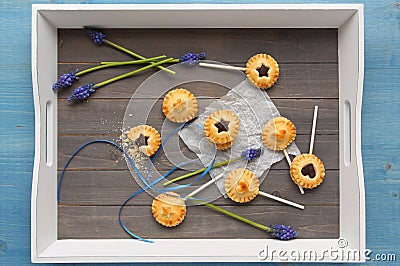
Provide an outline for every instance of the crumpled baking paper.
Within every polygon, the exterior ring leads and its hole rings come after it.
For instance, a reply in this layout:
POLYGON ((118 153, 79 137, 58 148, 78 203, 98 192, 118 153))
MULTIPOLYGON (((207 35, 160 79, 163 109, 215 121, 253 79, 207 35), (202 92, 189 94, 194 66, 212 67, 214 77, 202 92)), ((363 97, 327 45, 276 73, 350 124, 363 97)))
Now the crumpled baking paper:
MULTIPOLYGON (((262 148, 263 152, 260 157, 250 162, 243 160, 236 161, 226 166, 217 168, 211 170, 210 174, 213 179, 223 172, 225 176, 232 170, 240 167, 246 168, 254 172, 259 179, 261 184, 267 176, 267 172, 273 164, 282 160, 284 157, 283 151, 273 151, 265 147, 261 139, 262 128, 267 121, 280 115, 278 110, 265 91, 255 88, 247 79, 232 89, 224 96, 210 104, 205 110, 192 124, 204 125, 204 122, 209 115, 215 111, 225 109, 232 110, 239 118, 241 123, 239 132, 235 142, 231 148, 223 151, 218 151, 215 162, 219 162, 233 158, 240 157, 242 151, 251 148, 262 148)), ((196 154, 205 166, 212 160, 213 152, 202 152, 199 143, 204 142, 204 132, 202 132, 201 127, 185 127, 178 133, 188 148, 196 154)), ((286 149, 288 153, 294 155, 300 155, 300 151, 294 142, 286 149)), ((220 191, 226 198, 224 186, 224 177, 215 183, 220 191)))

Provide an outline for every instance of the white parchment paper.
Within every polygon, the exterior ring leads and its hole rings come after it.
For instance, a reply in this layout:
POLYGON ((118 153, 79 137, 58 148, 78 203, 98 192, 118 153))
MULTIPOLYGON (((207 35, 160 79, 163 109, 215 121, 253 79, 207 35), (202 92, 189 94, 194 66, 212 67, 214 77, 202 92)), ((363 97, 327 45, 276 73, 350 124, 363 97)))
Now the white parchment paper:
MULTIPOLYGON (((199 117, 193 122, 202 125, 208 116, 213 112, 218 110, 227 109, 231 110, 239 117, 241 124, 239 132, 235 142, 231 148, 224 151, 217 151, 216 163, 233 158, 239 157, 242 151, 251 148, 263 148, 263 152, 261 156, 249 163, 244 160, 239 160, 223 167, 216 168, 210 171, 211 178, 214 178, 222 173, 227 174, 232 170, 241 167, 247 168, 255 173, 260 179, 260 184, 267 176, 267 172, 274 163, 278 162, 284 158, 283 152, 279 151, 273 151, 265 147, 261 139, 261 132, 265 123, 272 118, 280 116, 279 112, 265 91, 256 88, 246 79, 228 92, 225 96, 211 103, 199 117)), ((212 154, 201 152, 199 145, 204 139, 204 134, 199 127, 185 127, 179 133, 181 138, 191 151, 196 153, 203 164, 208 164, 212 158, 212 154)), ((295 143, 292 143, 287 150, 289 154, 300 155, 300 152, 295 143)), ((220 192, 226 197, 224 186, 224 177, 216 183, 220 192)))

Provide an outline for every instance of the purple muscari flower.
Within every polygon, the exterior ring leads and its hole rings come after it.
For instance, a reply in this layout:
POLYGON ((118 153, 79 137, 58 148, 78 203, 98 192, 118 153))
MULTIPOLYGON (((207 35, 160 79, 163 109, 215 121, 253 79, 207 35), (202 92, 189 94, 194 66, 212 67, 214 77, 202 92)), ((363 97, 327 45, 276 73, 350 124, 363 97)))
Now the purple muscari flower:
POLYGON ((190 64, 194 64, 200 61, 200 60, 204 60, 206 58, 206 54, 207 53, 203 52, 199 54, 196 54, 188 53, 184 55, 179 57, 180 62, 188 63, 190 64))
POLYGON ((252 161, 254 159, 258 157, 262 154, 262 149, 260 148, 256 149, 250 148, 251 149, 247 149, 243 151, 242 150, 241 157, 244 159, 248 161, 252 161))
POLYGON ((89 35, 92 40, 95 44, 103 44, 106 37, 107 36, 103 33, 99 31, 93 30, 95 29, 87 29, 89 35))
POLYGON ((82 101, 87 98, 93 93, 96 91, 96 85, 95 87, 93 83, 91 84, 89 84, 83 85, 74 90, 72 94, 69 96, 67 100, 70 102, 75 103, 82 101))
POLYGON ((270 225, 270 229, 273 230, 269 233, 273 236, 281 240, 288 240, 296 238, 298 236, 298 232, 293 229, 289 226, 278 224, 274 224, 276 225, 270 225))
POLYGON ((60 76, 58 81, 57 82, 53 84, 52 89, 56 91, 61 88, 67 88, 71 86, 75 81, 79 80, 79 77, 75 76, 75 75, 77 71, 71 71, 73 72, 66 73, 60 76))

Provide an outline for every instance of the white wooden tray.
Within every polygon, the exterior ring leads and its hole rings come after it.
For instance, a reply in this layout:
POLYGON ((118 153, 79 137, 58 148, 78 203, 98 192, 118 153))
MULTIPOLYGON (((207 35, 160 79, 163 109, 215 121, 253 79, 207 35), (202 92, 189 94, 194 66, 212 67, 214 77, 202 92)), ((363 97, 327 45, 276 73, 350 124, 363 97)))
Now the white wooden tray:
POLYGON ((274 248, 283 252, 270 254, 266 261, 296 261, 301 260, 342 262, 349 261, 364 261, 365 239, 365 205, 364 184, 361 153, 361 113, 364 59, 364 50, 363 5, 244 5, 32 5, 32 74, 35 109, 35 156, 32 187, 31 228, 32 262, 128 262, 183 261, 240 261, 257 262, 264 261, 266 245, 273 244, 274 248), (99 239, 57 240, 57 137, 57 95, 50 88, 57 74, 57 28, 81 28, 87 25, 93 25, 104 28, 265 28, 338 28, 339 82, 340 207, 340 239, 301 239, 285 242, 269 239, 265 240, 257 239, 176 239, 172 240, 158 239, 151 245, 136 240, 124 239, 103 240, 99 239), (304 257, 293 256, 293 250, 304 257), (311 249, 316 254, 315 258, 309 254, 311 249), (253 17, 262 17, 263 19, 247 19, 253 17), (329 250, 337 250, 332 255, 329 250), (221 251, 220 246, 226 247, 221 251))

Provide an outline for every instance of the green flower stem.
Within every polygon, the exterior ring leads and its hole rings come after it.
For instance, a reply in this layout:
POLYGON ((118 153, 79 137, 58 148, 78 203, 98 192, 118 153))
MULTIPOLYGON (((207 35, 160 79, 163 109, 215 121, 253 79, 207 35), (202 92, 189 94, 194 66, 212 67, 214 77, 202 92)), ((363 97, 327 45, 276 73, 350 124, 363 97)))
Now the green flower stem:
POLYGON ((229 216, 236 219, 251 225, 255 227, 265 231, 269 232, 273 231, 267 226, 265 226, 238 215, 219 207, 201 200, 192 198, 187 198, 193 200, 202 204, 210 208, 220 212, 229 216))
POLYGON ((144 59, 135 60, 127 61, 111 61, 113 62, 107 61, 103 61, 99 63, 102 65, 129 65, 133 64, 146 63, 156 61, 160 61, 158 60, 166 58, 166 55, 162 55, 160 56, 144 59))
MULTIPOLYGON (((110 62, 106 61, 108 62, 101 62, 102 65, 114 64, 118 63, 125 64, 123 65, 128 64, 130 63, 128 62, 135 62, 133 61, 114 61, 110 62)), ((179 59, 175 59, 168 62, 169 63, 178 63, 182 61, 179 59)), ((151 61, 153 60, 148 60, 151 61)), ((149 57, 148 59, 150 59, 149 57)))
MULTIPOLYGON (((105 43, 117 49, 135 57, 141 59, 146 59, 146 58, 127 49, 112 42, 106 39, 104 39, 104 43, 105 43)), ((174 74, 176 73, 166 68, 161 66, 157 66, 158 68, 163 70, 172 74, 174 74)))
MULTIPOLYGON (((168 181, 163 184, 163 186, 167 186, 173 183, 186 178, 199 174, 203 172, 208 168, 206 167, 205 167, 198 170, 192 172, 175 178, 168 181)), ((237 157, 239 158, 236 158, 220 162, 213 165, 212 169, 223 166, 227 165, 230 163, 238 160, 242 158, 241 157, 237 157)))
POLYGON ((171 58, 157 62, 151 64, 141 68, 125 74, 118 76, 100 83, 95 84, 95 85, 93 86, 97 88, 108 84, 133 75, 145 70, 171 61, 174 58, 171 58))
POLYGON ((102 65, 97 66, 81 71, 76 73, 75 76, 79 76, 101 69, 117 66, 128 65, 137 64, 146 63, 158 60, 167 57, 164 55, 160 56, 159 56, 151 58, 138 60, 122 62, 114 62, 107 64, 103 64, 103 62, 101 62, 102 65))
MULTIPOLYGON (((136 60, 134 61, 105 61, 101 62, 102 65, 115 64, 127 65, 128 64, 134 64, 133 62, 139 61, 140 60, 136 60)), ((174 59, 167 63, 177 63, 181 62, 180 59, 174 59)), ((143 62, 157 61, 155 60, 157 59, 150 59, 149 57, 149 60, 145 59, 146 60, 148 60, 143 62)), ((166 57, 165 55, 164 57, 166 57)))

